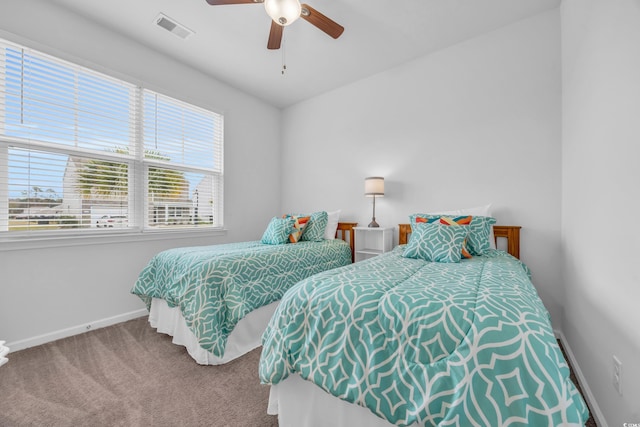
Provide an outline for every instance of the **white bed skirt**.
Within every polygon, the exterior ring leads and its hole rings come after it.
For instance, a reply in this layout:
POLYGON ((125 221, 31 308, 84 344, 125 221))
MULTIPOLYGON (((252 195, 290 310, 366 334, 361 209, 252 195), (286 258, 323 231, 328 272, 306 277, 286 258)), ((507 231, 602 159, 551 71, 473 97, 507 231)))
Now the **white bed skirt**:
POLYGON ((378 417, 366 408, 343 401, 327 393, 312 382, 304 380, 297 374, 292 374, 285 381, 271 387, 267 414, 278 415, 278 422, 280 427, 393 427, 391 423, 378 417))
POLYGON ((225 353, 222 358, 216 356, 201 347, 192 331, 187 327, 181 312, 178 307, 169 307, 165 300, 153 298, 149 315, 149 322, 152 327, 157 329, 157 332, 167 334, 173 337, 172 343, 186 347, 190 356, 199 364, 206 365, 213 365, 224 364, 245 354, 261 345, 261 337, 271 317, 277 308, 279 301, 274 302, 251 312, 244 318, 240 320, 230 335, 226 344, 225 353))

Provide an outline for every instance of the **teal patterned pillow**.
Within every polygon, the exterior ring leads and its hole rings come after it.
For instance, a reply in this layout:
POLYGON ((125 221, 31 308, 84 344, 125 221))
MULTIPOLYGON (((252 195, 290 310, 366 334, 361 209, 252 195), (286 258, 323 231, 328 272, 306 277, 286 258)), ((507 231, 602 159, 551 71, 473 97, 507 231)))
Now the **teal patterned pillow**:
POLYGON ((453 227, 436 222, 432 223, 419 223, 414 227, 409 241, 404 250, 402 256, 408 258, 422 259, 427 261, 449 263, 458 263, 461 259, 461 252, 462 246, 469 233, 469 226, 463 226, 453 227))
MULTIPOLYGON (((490 242, 492 227, 496 222, 495 218, 482 216, 473 216, 470 224, 469 225, 469 234, 467 240, 467 248, 472 256, 481 256, 491 248, 491 242, 490 242)), ((416 228, 416 224, 422 224, 416 222, 416 218, 421 218, 432 219, 451 215, 443 215, 423 214, 417 213, 409 216, 411 226, 413 232, 416 228)))
POLYGON ((275 245, 284 244, 289 241, 289 236, 294 230, 294 224, 295 220, 293 217, 281 218, 274 217, 270 222, 262 237, 261 242, 265 244, 275 245))
POLYGON ((496 221, 493 217, 474 216, 469 226, 469 235, 467 240, 468 248, 471 254, 477 256, 483 255, 485 253, 491 248, 491 243, 490 241, 492 228, 496 221))
POLYGON ((295 216, 310 216, 310 219, 306 226, 301 239, 303 241, 313 241, 315 242, 324 240, 325 227, 326 228, 328 221, 328 215, 326 211, 319 211, 311 214, 301 215, 296 214, 295 216))

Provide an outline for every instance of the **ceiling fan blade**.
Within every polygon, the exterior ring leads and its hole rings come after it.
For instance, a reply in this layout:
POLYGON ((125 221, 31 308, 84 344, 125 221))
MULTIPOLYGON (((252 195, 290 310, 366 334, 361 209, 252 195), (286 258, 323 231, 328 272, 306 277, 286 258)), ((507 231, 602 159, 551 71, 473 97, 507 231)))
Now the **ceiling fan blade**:
POLYGON ((301 4, 302 11, 300 16, 307 21, 330 36, 336 39, 343 33, 344 27, 322 14, 306 4, 301 4))
POLYGON ((209 5, 220 5, 239 4, 262 3, 263 3, 264 0, 206 0, 209 5))
POLYGON ((267 47, 269 49, 275 50, 281 48, 281 42, 283 34, 284 27, 278 24, 272 20, 271 25, 267 47))

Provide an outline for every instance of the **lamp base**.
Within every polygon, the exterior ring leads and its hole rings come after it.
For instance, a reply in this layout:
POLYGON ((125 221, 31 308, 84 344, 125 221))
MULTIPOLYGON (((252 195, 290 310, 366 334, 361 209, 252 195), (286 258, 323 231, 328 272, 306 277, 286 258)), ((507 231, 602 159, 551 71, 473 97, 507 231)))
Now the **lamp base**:
POLYGON ((368 224, 368 227, 373 228, 379 228, 379 224, 374 220, 376 219, 372 219, 372 222, 368 224))

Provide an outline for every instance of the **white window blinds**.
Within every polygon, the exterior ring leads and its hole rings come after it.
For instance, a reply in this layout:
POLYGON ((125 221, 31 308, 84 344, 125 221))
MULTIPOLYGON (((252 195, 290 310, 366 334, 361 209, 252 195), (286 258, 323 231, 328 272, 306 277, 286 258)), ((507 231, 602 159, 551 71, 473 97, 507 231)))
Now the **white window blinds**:
POLYGON ((144 94, 144 156, 148 183, 147 222, 150 226, 160 227, 174 224, 189 223, 195 225, 221 225, 223 207, 222 202, 223 128, 221 116, 145 89, 144 94))
POLYGON ((81 230, 102 230, 155 228, 222 227, 223 152, 223 121, 222 116, 56 58, 0 40, 0 233, 81 230))

